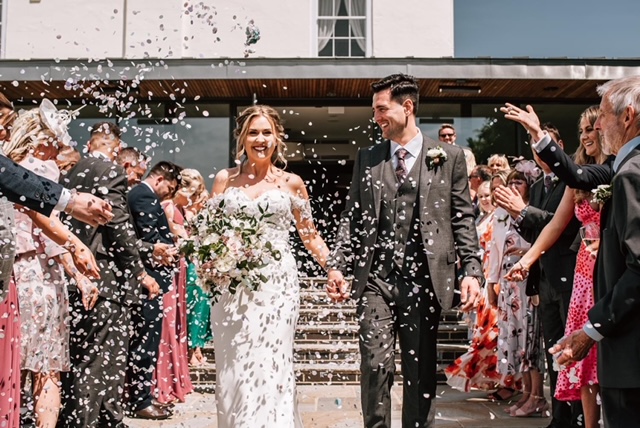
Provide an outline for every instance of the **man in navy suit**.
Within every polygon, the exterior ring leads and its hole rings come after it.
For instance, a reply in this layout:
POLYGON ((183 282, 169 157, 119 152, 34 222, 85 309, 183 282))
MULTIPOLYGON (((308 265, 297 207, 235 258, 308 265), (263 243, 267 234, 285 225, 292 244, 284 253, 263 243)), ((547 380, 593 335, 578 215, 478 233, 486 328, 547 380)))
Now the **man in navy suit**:
MULTIPOLYGON (((164 294, 168 292, 173 282, 174 266, 178 253, 171 234, 168 220, 160 202, 173 196, 181 180, 180 175, 182 168, 170 162, 162 161, 152 167, 147 178, 130 190, 127 199, 136 234, 143 244, 142 257, 146 272, 156 280, 164 294), (151 254, 143 248, 158 248, 158 243, 167 245, 161 247, 164 251, 151 254)), ((130 341, 129 370, 129 384, 130 401, 135 415, 144 418, 159 419, 165 417, 164 412, 156 412, 151 386, 158 356, 162 324, 162 298, 152 300, 144 299, 132 309, 132 320, 134 333, 130 341)))

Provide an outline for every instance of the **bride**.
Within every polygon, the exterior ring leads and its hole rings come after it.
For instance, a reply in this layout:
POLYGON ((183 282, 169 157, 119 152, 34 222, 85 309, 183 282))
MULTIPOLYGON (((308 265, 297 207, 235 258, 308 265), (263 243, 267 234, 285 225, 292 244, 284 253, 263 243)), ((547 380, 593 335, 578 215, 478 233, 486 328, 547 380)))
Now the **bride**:
POLYGON ((289 232, 293 221, 305 246, 324 268, 329 250, 314 226, 306 188, 300 177, 276 167, 276 163, 286 166, 284 155, 285 145, 283 141, 284 130, 277 112, 269 106, 258 105, 247 108, 238 116, 234 133, 237 143, 237 167, 220 171, 215 178, 212 191, 214 201, 224 200, 224 209, 231 213, 240 210, 258 216, 261 209, 272 215, 268 218, 267 235, 272 245, 282 253, 281 258, 261 270, 268 280, 255 291, 239 286, 235 295, 226 289, 212 307, 211 318, 214 341, 217 378, 216 393, 219 428, 258 427, 303 427, 297 408, 293 353, 294 338, 299 309, 298 271, 289 241, 289 232))

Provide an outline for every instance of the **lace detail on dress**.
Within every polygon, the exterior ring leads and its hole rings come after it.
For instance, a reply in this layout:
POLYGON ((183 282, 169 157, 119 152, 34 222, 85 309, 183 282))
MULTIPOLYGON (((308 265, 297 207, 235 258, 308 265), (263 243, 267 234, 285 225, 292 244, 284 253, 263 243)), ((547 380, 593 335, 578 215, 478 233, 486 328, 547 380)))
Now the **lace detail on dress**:
POLYGON ((292 211, 295 210, 299 211, 302 220, 313 220, 312 212, 309 200, 304 198, 293 195, 290 196, 291 201, 291 205, 292 211))

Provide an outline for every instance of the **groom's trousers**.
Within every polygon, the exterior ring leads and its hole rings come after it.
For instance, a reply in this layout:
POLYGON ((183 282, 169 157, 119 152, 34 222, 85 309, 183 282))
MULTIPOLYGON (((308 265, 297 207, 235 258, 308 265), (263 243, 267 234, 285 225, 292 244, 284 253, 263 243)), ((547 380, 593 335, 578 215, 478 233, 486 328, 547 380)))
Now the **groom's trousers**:
POLYGON ((394 380, 396 337, 400 340, 403 387, 402 427, 435 427, 435 410, 432 404, 436 391, 436 344, 441 308, 434 294, 428 275, 418 275, 404 276, 395 267, 384 280, 372 275, 358 304, 360 348, 361 356, 361 395, 364 424, 367 428, 391 428, 391 397, 390 390, 394 380))

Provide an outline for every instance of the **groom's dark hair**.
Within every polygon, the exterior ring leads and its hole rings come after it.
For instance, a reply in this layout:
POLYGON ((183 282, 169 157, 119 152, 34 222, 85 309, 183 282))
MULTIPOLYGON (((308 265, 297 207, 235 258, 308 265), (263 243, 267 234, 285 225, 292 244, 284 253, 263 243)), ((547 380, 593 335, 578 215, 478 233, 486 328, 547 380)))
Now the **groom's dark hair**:
POLYGON ((374 93, 377 93, 389 89, 393 100, 401 104, 407 99, 411 100, 414 106, 413 114, 417 115, 419 96, 419 88, 418 81, 412 76, 400 73, 390 75, 370 85, 374 93))

